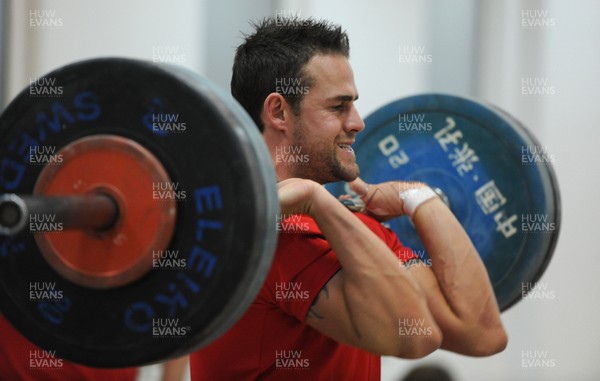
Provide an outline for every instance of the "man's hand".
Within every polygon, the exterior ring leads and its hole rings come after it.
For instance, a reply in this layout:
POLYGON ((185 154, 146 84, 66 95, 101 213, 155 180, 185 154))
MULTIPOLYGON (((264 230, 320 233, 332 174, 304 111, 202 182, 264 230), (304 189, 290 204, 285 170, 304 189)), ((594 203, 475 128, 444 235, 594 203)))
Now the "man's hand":
POLYGON ((400 192, 410 189, 425 187, 425 183, 413 182, 407 182, 393 181, 377 184, 371 184, 367 185, 362 179, 358 178, 349 184, 350 188, 358 195, 365 204, 365 208, 364 213, 382 222, 404 215, 404 203, 400 196, 400 192))
POLYGON ((278 182, 278 191, 281 209, 281 214, 305 214, 313 216, 314 210, 314 205, 317 198, 323 200, 330 198, 329 202, 337 202, 333 196, 321 185, 314 181, 305 179, 295 178, 289 178, 278 182))

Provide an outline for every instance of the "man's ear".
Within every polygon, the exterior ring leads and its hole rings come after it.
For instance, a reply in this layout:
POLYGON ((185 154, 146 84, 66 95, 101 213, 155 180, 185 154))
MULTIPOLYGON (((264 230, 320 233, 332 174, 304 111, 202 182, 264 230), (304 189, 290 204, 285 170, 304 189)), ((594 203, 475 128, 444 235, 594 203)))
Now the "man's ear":
POLYGON ((286 131, 290 122, 291 112, 291 108, 285 99, 281 94, 275 92, 270 94, 264 99, 262 116, 265 127, 270 126, 270 127, 280 131, 286 131))

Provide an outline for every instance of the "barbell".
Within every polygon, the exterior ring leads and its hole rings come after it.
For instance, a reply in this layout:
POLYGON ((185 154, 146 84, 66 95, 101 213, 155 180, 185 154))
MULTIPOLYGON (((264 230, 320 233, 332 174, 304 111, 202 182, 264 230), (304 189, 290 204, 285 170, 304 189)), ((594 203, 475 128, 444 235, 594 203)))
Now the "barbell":
MULTIPOLYGON (((205 79, 185 69, 129 59, 107 58, 88 60, 64 66, 34 81, 9 104, 0 119, 0 310, 28 340, 68 360, 94 367, 128 367, 162 361, 192 352, 210 343, 235 323, 254 300, 268 272, 281 228, 276 182, 272 160, 254 122, 232 98, 205 79)), ((548 155, 535 151, 535 159, 525 163, 513 157, 521 147, 540 147, 530 133, 504 112, 471 100, 445 95, 423 95, 400 100, 382 108, 364 120, 367 126, 354 145, 363 178, 371 183, 399 179, 426 181, 439 191, 468 233, 484 260, 502 310, 520 300, 522 285, 540 278, 554 250, 560 219, 559 193, 548 155), (536 217, 530 226, 514 220, 526 215, 536 217), (554 228, 540 225, 539 215, 554 228)), ((427 264, 427 254, 408 220, 400 217, 388 225, 427 264)), ((335 195, 349 192, 341 183, 328 186, 335 195)), ((282 152, 290 163, 299 155, 282 152)))

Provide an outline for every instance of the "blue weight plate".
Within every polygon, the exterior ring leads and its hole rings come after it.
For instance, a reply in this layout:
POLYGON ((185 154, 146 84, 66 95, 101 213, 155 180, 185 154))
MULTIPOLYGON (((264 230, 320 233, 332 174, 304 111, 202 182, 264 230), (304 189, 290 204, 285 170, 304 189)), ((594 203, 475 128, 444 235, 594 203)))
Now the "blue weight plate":
MULTIPOLYGON (((467 232, 478 251, 488 271, 501 311, 506 309, 521 299, 529 283, 537 281, 545 269, 553 253, 560 225, 560 201, 557 184, 551 165, 554 158, 521 124, 504 112, 492 106, 461 97, 437 94, 425 94, 397 100, 380 108, 365 119, 366 129, 358 136, 354 146, 362 178, 370 184, 393 180, 421 181, 441 190, 448 198, 450 208, 467 232)), ((402 242, 425 259, 428 255, 410 220, 406 218, 398 218, 388 222, 389 227, 396 232, 402 242)), ((334 183, 327 186, 334 195, 349 194, 346 183, 334 183)))

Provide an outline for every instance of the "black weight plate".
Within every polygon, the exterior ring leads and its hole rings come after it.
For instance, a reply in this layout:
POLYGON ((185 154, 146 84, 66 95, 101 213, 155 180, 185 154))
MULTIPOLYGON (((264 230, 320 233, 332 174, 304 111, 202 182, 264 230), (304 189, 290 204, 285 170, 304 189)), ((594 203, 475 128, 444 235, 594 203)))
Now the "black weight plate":
MULTIPOLYGON (((524 282, 535 282, 543 273, 553 253, 560 225, 560 200, 557 184, 551 165, 553 158, 522 125, 502 111, 476 101, 454 96, 435 94, 425 94, 398 100, 380 108, 365 119, 366 129, 358 136, 354 146, 363 179, 371 184, 392 180, 421 181, 442 190, 449 200, 450 208, 467 232, 482 258, 490 276, 500 308, 504 310, 523 298, 524 282)), ((389 226, 396 232, 402 242, 426 259, 428 255, 410 220, 405 217, 389 221, 389 226)), ((336 195, 349 193, 345 183, 328 184, 329 191, 336 195)))
POLYGON ((152 152, 161 162, 180 191, 175 232, 168 249, 178 260, 159 266, 134 283, 114 289, 98 290, 82 287, 63 279, 45 262, 29 232, 0 239, 0 309, 9 321, 32 342, 68 360, 94 367, 124 367, 141 365, 179 356, 202 347, 226 331, 239 318, 254 299, 269 269, 276 243, 275 221, 278 210, 276 179, 269 154, 256 127, 244 111, 231 97, 200 77, 185 69, 126 59, 107 58, 85 61, 65 66, 48 74, 18 95, 0 117, 0 192, 30 194, 42 167, 29 162, 29 147, 48 146, 56 150, 81 137, 98 134, 118 135, 134 140, 152 152), (42 300, 30 298, 30 287, 50 287, 52 291, 42 300))

